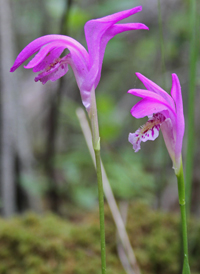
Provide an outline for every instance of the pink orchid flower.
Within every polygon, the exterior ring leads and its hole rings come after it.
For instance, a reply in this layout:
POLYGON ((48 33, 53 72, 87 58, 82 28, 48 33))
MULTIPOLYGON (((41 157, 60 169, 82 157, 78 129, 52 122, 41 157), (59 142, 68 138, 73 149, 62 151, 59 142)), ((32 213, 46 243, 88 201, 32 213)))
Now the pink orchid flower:
POLYGON ((44 85, 48 80, 55 81, 68 72, 68 64, 72 67, 81 95, 83 104, 89 112, 90 108, 90 99, 91 90, 96 88, 100 79, 103 60, 105 49, 108 41, 116 35, 125 31, 141 29, 148 29, 148 27, 140 23, 134 23, 116 24, 117 22, 143 10, 141 6, 139 6, 134 8, 116 13, 99 19, 91 20, 86 23, 84 28, 88 51, 77 41, 70 37, 62 35, 47 35, 39 38, 33 41, 24 48, 17 57, 10 71, 13 72, 26 60, 35 53, 38 52, 30 62, 24 67, 27 69, 33 69, 33 72, 40 72, 36 78, 35 76, 35 81, 41 81, 44 85), (70 53, 63 57, 59 57, 66 48, 68 49, 70 53))
POLYGON ((137 77, 139 78, 146 88, 147 89, 132 89, 127 92, 129 93, 142 98, 144 98, 131 108, 131 114, 136 118, 140 118, 148 116, 149 120, 140 128, 134 133, 129 133, 129 142, 133 145, 133 149, 137 152, 140 148, 140 143, 145 142, 149 140, 154 140, 158 137, 160 127, 162 132, 167 149, 172 160, 175 173, 178 173, 181 165, 181 159, 182 144, 185 126, 180 82, 176 74, 172 74, 172 81, 171 96, 165 91, 153 82, 141 74, 136 72, 137 77))

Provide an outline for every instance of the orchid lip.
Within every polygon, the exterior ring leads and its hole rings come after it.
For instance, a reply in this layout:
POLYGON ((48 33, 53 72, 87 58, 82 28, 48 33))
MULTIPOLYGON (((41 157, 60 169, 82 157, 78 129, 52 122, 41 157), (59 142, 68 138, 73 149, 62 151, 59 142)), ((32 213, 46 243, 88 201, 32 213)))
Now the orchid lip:
POLYGON ((159 136, 159 132, 161 124, 165 121, 165 118, 163 114, 159 113, 158 113, 156 114, 155 114, 142 126, 134 133, 130 133, 129 136, 129 141, 133 146, 133 148, 137 153, 140 149, 140 144, 141 142, 145 142, 149 140, 154 140, 159 136))

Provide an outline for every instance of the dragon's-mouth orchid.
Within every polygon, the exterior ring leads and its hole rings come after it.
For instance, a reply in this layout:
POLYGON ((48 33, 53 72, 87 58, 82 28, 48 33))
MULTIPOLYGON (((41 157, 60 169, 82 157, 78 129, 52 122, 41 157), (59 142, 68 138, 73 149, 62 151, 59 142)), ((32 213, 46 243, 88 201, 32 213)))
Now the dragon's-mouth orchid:
POLYGON ((30 62, 24 67, 27 69, 33 69, 33 72, 40 72, 36 78, 35 76, 35 81, 41 81, 44 85, 48 80, 55 81, 68 72, 68 64, 72 67, 81 95, 83 103, 88 112, 90 110, 91 90, 96 88, 99 82, 101 75, 101 71, 104 53, 108 41, 116 35, 125 31, 141 29, 148 29, 148 27, 140 23, 130 23, 116 24, 117 22, 143 10, 141 6, 139 6, 134 8, 116 13, 99 19, 91 20, 86 23, 84 28, 88 51, 77 41, 70 37, 63 35, 47 35, 39 38, 33 41, 22 50, 16 59, 10 71, 13 72, 25 61, 32 55, 37 52, 38 52, 30 62), (67 47, 69 53, 63 57, 59 57, 67 47))
POLYGON ((184 132, 185 125, 184 120, 183 107, 180 82, 176 74, 172 74, 172 81, 171 96, 165 91, 156 84, 141 74, 136 72, 137 77, 139 78, 146 88, 147 89, 132 89, 127 92, 143 99, 131 108, 131 114, 136 118, 142 118, 148 116, 149 120, 140 128, 134 133, 129 133, 129 142, 133 145, 133 149, 137 152, 140 148, 140 143, 149 140, 154 140, 158 137, 159 133, 159 129, 161 129, 164 139, 167 148, 170 156, 173 162, 173 166, 177 175, 181 166, 181 158, 182 144, 184 132))

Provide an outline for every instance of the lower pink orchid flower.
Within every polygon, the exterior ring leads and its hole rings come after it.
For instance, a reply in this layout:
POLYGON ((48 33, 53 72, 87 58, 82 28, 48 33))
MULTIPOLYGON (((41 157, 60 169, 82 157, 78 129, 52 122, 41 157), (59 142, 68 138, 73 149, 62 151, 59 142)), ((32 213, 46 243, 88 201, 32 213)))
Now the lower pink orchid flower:
POLYGON ((144 98, 131 108, 131 114, 136 118, 140 118, 148 116, 149 120, 140 128, 134 133, 130 133, 128 138, 129 142, 133 145, 133 149, 137 152, 140 148, 140 143, 145 142, 149 140, 154 140, 158 137, 159 133, 159 129, 161 129, 164 139, 167 148, 170 156, 173 162, 173 166, 177 175, 181 166, 182 159, 181 155, 183 138, 185 125, 184 119, 182 97, 181 92, 181 88, 179 80, 176 74, 172 74, 172 81, 171 96, 165 91, 153 82, 141 74, 136 72, 137 77, 139 78, 146 88, 147 89, 132 89, 127 92, 129 93, 142 98, 144 98))
POLYGON ((89 112, 90 108, 90 99, 91 90, 96 88, 99 82, 101 75, 102 64, 105 50, 108 41, 116 35, 125 31, 141 29, 148 29, 148 27, 140 23, 133 23, 115 24, 119 21, 141 11, 143 7, 139 6, 134 8, 116 13, 99 19, 91 20, 86 23, 84 28, 88 51, 77 41, 70 37, 62 35, 47 35, 39 38, 33 41, 24 48, 17 57, 10 71, 13 72, 25 61, 32 55, 37 52, 38 52, 30 62, 24 67, 27 69, 33 69, 33 72, 40 72, 36 78, 35 76, 35 81, 41 81, 44 85, 48 80, 55 81, 68 72, 68 64, 72 67, 81 95, 83 104, 89 112), (63 57, 59 57, 66 48, 68 49, 70 53, 63 57))

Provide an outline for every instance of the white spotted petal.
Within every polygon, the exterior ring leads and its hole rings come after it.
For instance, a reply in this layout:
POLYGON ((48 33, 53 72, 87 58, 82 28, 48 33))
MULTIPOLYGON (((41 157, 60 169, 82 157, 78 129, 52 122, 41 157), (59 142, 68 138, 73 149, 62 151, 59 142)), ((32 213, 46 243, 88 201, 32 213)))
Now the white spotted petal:
POLYGON ((164 120, 164 116, 161 114, 156 114, 147 121, 147 123, 140 128, 134 133, 129 133, 128 141, 133 145, 133 149, 137 152, 140 150, 140 144, 141 142, 145 142, 149 140, 154 141, 159 135, 160 126, 164 120))

